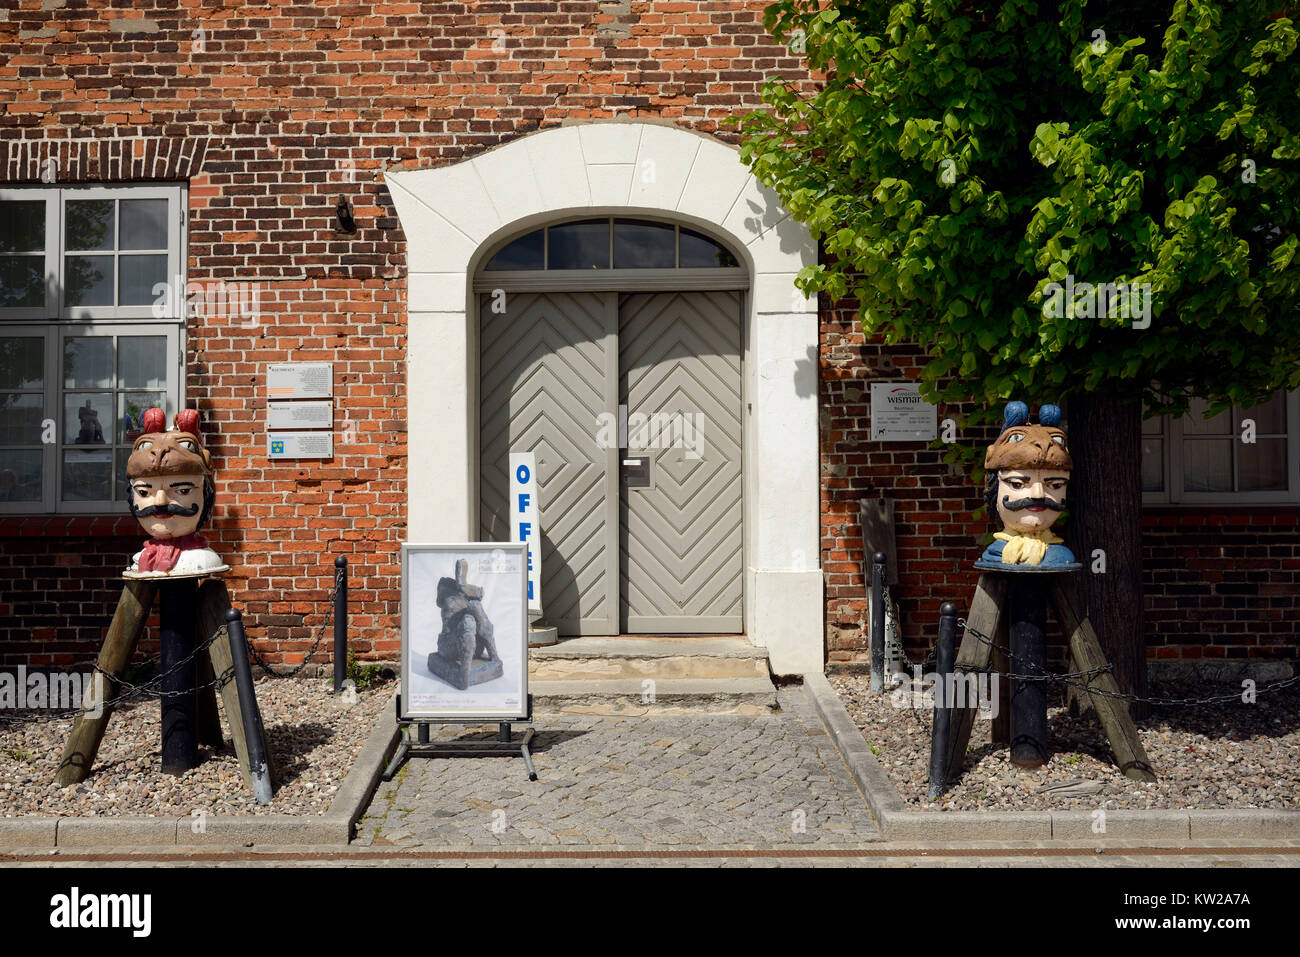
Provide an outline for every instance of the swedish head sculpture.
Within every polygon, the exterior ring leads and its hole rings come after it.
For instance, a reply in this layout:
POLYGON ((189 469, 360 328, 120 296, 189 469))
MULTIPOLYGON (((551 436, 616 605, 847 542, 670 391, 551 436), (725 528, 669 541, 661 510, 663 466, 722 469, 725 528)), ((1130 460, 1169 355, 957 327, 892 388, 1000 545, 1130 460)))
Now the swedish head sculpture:
POLYGON ((482 606, 484 592, 482 586, 467 584, 468 562, 462 558, 455 563, 455 578, 443 577, 438 581, 436 602, 440 610, 442 628, 437 641, 438 650, 428 656, 428 668, 431 673, 459 690, 466 691, 469 687, 503 676, 504 668, 494 642, 494 629, 482 606))
POLYGON ((135 440, 126 467, 130 511, 150 537, 124 574, 126 578, 193 577, 216 574, 230 570, 197 532, 210 517, 215 495, 211 454, 202 444, 197 410, 188 409, 177 412, 174 429, 168 430, 162 409, 147 409, 142 418, 142 433, 135 440))
POLYGON ((1080 567, 1072 553, 1051 530, 1066 505, 1066 495, 1072 464, 1064 433, 1059 427, 1061 412, 1056 405, 1042 405, 1038 424, 1030 424, 1027 404, 1015 401, 1006 404, 1002 432, 986 452, 985 465, 988 475, 987 502, 991 517, 995 512, 1003 527, 975 565, 981 569, 1012 571, 1069 571, 1080 567))

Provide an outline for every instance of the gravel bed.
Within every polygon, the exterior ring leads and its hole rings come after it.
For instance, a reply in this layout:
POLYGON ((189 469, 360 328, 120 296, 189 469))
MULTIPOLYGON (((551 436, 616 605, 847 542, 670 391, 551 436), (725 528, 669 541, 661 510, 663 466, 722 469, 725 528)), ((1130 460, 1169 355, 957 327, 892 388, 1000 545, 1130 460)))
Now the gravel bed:
MULTIPOLYGON (((1300 685, 1258 695, 1253 705, 1239 702, 1154 707, 1152 716, 1137 726, 1141 740, 1159 780, 1148 784, 1127 779, 1115 769, 1107 740, 1094 715, 1070 717, 1059 689, 1048 690, 1049 761, 1042 769, 1026 770, 1011 766, 1007 747, 993 748, 990 741, 991 720, 976 719, 962 777, 936 802, 927 798, 932 710, 894 706, 890 696, 870 696, 867 675, 830 675, 828 679, 904 801, 914 810, 1049 810, 1238 808, 1300 808, 1300 685), (1067 785, 1051 792, 1042 789, 1067 785)), ((1232 684, 1183 681, 1151 684, 1151 698, 1198 698, 1235 692, 1232 684)), ((902 692, 897 699, 904 706, 908 696, 902 692)))
MULTIPOLYGON (((52 782, 73 721, 69 719, 28 723, 0 722, 0 816, 52 815, 67 816, 186 816, 200 810, 210 814, 323 815, 352 767, 381 709, 390 706, 393 683, 387 682, 357 692, 354 704, 330 694, 333 679, 262 679, 256 682, 257 698, 277 774, 277 788, 270 806, 259 806, 242 780, 223 709, 218 699, 225 742, 221 750, 199 747, 199 765, 180 776, 161 773, 159 699, 123 704, 110 719, 91 774, 79 785, 61 789, 52 782)), ((0 711, 0 718, 40 712, 0 711)))

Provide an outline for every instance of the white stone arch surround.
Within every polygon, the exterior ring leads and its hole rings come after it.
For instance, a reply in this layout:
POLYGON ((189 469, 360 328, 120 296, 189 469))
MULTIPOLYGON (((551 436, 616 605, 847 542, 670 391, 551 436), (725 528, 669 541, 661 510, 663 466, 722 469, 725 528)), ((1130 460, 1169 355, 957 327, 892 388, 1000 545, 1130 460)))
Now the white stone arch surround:
POLYGON ((817 318, 815 301, 805 300, 792 283, 799 268, 816 263, 816 243, 745 167, 734 148, 688 129, 646 122, 606 121, 562 126, 527 135, 471 159, 436 169, 390 171, 384 175, 407 239, 408 287, 407 396, 409 542, 460 542, 477 537, 477 317, 471 282, 486 253, 507 235, 573 215, 653 215, 704 228, 740 253, 752 287, 745 296, 745 624, 750 639, 768 648, 772 669, 780 675, 819 671, 823 668, 823 583, 820 569, 817 318))

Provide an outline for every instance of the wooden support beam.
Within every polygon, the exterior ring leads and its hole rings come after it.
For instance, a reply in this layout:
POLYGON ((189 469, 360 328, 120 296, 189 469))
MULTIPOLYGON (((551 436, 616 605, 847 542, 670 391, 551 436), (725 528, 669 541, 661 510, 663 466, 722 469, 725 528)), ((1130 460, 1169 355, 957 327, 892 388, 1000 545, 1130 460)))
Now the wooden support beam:
MULTIPOLYGON (((157 582, 149 580, 126 580, 97 662, 99 669, 119 678, 127 668, 149 615, 157 589, 157 582)), ((64 749, 55 778, 56 785, 64 787, 81 782, 91 770, 113 708, 106 706, 98 716, 83 714, 77 718, 64 749)), ((91 701, 106 701, 117 695, 117 682, 107 679, 97 671, 92 679, 91 701)))
MULTIPOLYGON (((992 638, 998 634, 1001 626, 1006 588, 1005 576, 997 573, 983 573, 978 581, 955 664, 955 671, 959 674, 964 671, 986 669, 992 660, 992 647, 974 637, 972 629, 992 638)), ((977 707, 954 708, 946 764, 950 778, 958 777, 962 770, 977 707)), ((1004 700, 999 700, 999 707, 1005 709, 1009 704, 1004 700)))
MULTIPOLYGON (((1091 692, 1090 697, 1120 769, 1125 776, 1135 780, 1153 782, 1157 779, 1141 741, 1126 701, 1091 692)), ((1068 636, 1072 671, 1086 671, 1105 667, 1107 662, 1096 635, 1087 617, 1080 613, 1081 607, 1072 587, 1066 583, 1062 575, 1053 582, 1052 597, 1057 616, 1068 636)), ((1103 692, 1118 693, 1119 689, 1111 673, 1101 673, 1086 681, 1090 687, 1103 692)))
MULTIPOLYGON (((208 579, 200 588, 198 598, 198 633, 200 642, 215 633, 217 637, 209 647, 212 667, 216 676, 232 671, 233 664, 226 627, 225 615, 231 604, 225 584, 218 579, 208 579)), ((243 718, 236 685, 233 679, 226 682, 221 689, 222 703, 243 778, 247 787, 254 791, 255 786, 249 763, 248 747, 245 737, 243 718)), ((265 748, 269 772, 274 782, 276 774, 269 748, 265 748)))
MULTIPOLYGON (((224 737, 221 730, 219 711, 217 704, 215 687, 209 686, 198 692, 197 713, 197 735, 199 744, 218 749, 224 745, 224 737)), ((208 685, 215 680, 210 655, 206 653, 196 656, 197 682, 199 687, 208 685)), ((200 634, 197 641, 204 641, 207 637, 200 634)))
MULTIPOLYGON (((990 679, 990 690, 992 682, 996 681, 998 686, 997 699, 997 713, 992 717, 991 730, 991 743, 996 746, 1009 746, 1011 741, 1010 730, 1010 702, 1011 688, 1010 681, 1004 676, 1012 671, 1010 659, 1005 651, 995 650, 992 659, 993 670, 998 674, 990 679)), ((1000 618, 999 628, 993 640, 1002 648, 1009 648, 1009 634, 1008 619, 1005 615, 1000 618)))

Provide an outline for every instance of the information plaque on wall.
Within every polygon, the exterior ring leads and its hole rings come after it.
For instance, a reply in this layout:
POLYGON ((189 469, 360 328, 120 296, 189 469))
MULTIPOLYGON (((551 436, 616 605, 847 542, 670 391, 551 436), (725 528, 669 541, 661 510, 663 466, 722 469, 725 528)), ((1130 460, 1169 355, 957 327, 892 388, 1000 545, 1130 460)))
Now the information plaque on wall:
POLYGON ((872 382, 870 396, 870 438, 877 441, 931 441, 937 437, 937 407, 923 400, 917 385, 912 383, 882 383, 872 382))
POLYGON ((333 381, 332 362, 306 362, 302 363, 272 363, 267 366, 267 399, 322 399, 331 398, 333 381))
POLYGON ((333 457, 333 435, 332 431, 302 432, 279 431, 267 433, 267 456, 271 459, 329 459, 333 457))
POLYGON ((269 430, 333 429, 332 401, 280 401, 270 400, 268 404, 266 425, 269 430))

